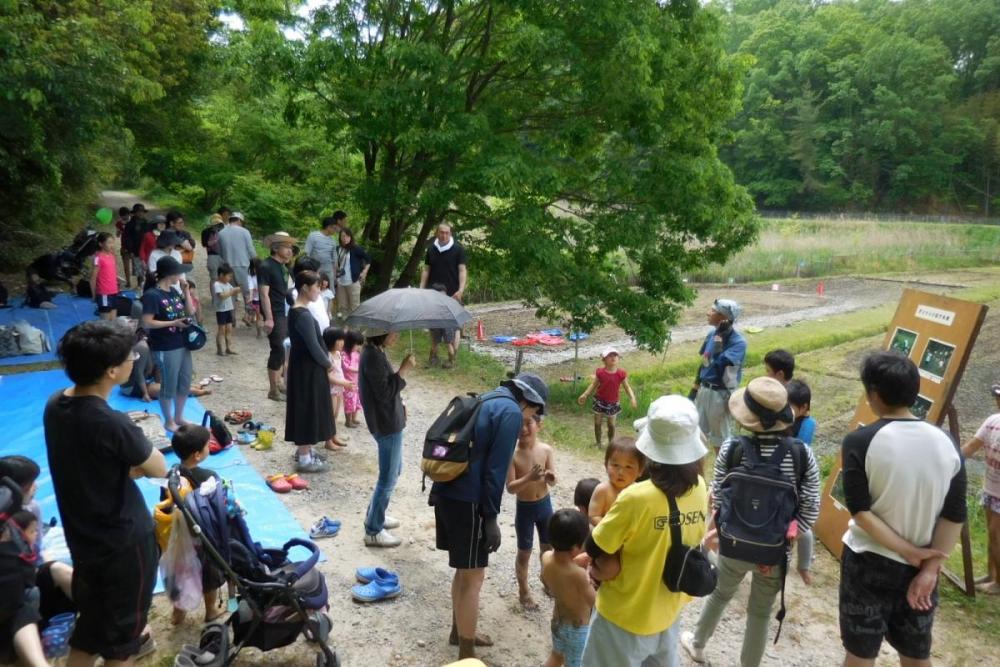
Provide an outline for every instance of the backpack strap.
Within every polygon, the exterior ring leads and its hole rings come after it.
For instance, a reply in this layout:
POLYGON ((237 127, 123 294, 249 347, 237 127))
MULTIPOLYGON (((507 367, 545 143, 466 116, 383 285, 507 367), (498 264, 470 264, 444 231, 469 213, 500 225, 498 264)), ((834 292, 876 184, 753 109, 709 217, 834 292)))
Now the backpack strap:
MULTIPOLYGON (((768 460, 769 463, 780 467, 783 460, 788 453, 789 449, 789 444, 787 438, 781 438, 777 443, 774 450, 768 460)), ((798 472, 796 469, 796 476, 798 476, 798 472)))
POLYGON ((740 435, 735 439, 727 449, 725 461, 727 472, 740 463, 744 451, 748 449, 752 449, 753 442, 751 438, 744 435, 740 435))

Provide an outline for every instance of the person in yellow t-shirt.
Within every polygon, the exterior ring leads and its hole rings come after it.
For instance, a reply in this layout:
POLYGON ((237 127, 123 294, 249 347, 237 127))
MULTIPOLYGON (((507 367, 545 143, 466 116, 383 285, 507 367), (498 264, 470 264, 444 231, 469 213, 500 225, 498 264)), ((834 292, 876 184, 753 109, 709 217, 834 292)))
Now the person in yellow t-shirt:
POLYGON ((707 490, 702 474, 704 457, 707 453, 699 427, 697 410, 691 400, 675 395, 660 397, 650 405, 646 418, 635 421, 635 429, 640 432, 636 446, 648 459, 649 480, 634 484, 622 491, 609 511, 595 528, 585 547, 592 559, 591 576, 602 583, 597 594, 596 609, 583 659, 584 667, 615 665, 640 666, 647 660, 666 665, 679 665, 679 612, 692 599, 685 594, 669 592, 662 580, 663 567, 671 542, 667 494, 675 497, 681 514, 682 536, 685 544, 698 545, 706 534, 707 490), (620 573, 613 577, 616 560, 620 563, 620 573))

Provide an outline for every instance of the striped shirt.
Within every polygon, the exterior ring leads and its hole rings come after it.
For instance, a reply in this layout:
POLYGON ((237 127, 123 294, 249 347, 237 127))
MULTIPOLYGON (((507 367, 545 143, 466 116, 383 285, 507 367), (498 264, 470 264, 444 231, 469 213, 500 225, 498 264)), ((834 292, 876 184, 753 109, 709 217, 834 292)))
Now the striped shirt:
MULTIPOLYGON (((796 517, 799 535, 809 530, 818 518, 820 506, 820 478, 818 466, 810 448, 803 445, 807 460, 806 469, 799 480, 796 475, 794 449, 790 448, 781 463, 781 471, 791 480, 796 480, 798 488, 798 505, 796 517)), ((739 443, 739 438, 731 438, 724 441, 715 460, 712 494, 713 511, 717 509, 717 502, 721 484, 730 470, 726 465, 729 449, 739 443)), ((754 434, 752 439, 760 445, 760 458, 765 461, 772 455, 782 436, 765 434, 754 434)), ((740 460, 745 459, 745 453, 740 460)))

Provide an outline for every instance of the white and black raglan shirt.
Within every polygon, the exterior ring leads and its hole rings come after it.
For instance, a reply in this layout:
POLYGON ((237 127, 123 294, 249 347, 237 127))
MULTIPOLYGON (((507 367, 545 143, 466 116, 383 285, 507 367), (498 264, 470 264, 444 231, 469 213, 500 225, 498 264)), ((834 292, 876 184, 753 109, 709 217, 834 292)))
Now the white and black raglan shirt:
MULTIPOLYGON (((923 547, 930 545, 937 520, 941 518, 960 524, 966 520, 966 474, 962 457, 950 437, 938 427, 918 419, 882 419, 845 436, 842 448, 844 494, 848 510, 852 515, 864 511, 871 511, 908 542, 923 547)), ((872 552, 902 563, 907 563, 902 556, 876 542, 852 519, 843 538, 843 543, 855 553, 872 552)))

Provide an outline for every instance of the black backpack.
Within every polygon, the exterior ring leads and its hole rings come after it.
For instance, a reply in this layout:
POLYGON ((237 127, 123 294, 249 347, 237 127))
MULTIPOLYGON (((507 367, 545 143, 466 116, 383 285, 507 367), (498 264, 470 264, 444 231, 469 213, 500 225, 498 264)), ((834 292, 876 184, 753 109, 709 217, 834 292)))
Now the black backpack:
POLYGON ((804 443, 793 438, 785 437, 780 439, 772 454, 766 461, 761 460, 759 444, 749 437, 741 436, 727 449, 726 464, 728 472, 719 485, 716 502, 718 508, 715 519, 719 538, 719 553, 723 556, 760 565, 777 566, 781 568, 781 603, 777 616, 779 625, 775 640, 780 636, 781 624, 785 615, 784 581, 787 571, 789 540, 788 535, 790 524, 796 520, 798 504, 798 489, 806 470, 808 456, 804 443), (793 456, 795 479, 790 480, 781 468, 781 463, 790 450, 793 456))
POLYGON ((446 482, 454 480, 467 471, 474 443, 474 433, 477 417, 484 402, 498 398, 509 398, 503 395, 489 396, 484 398, 471 393, 464 396, 454 397, 445 409, 433 423, 426 433, 421 463, 424 478, 428 477, 436 482, 446 482))

